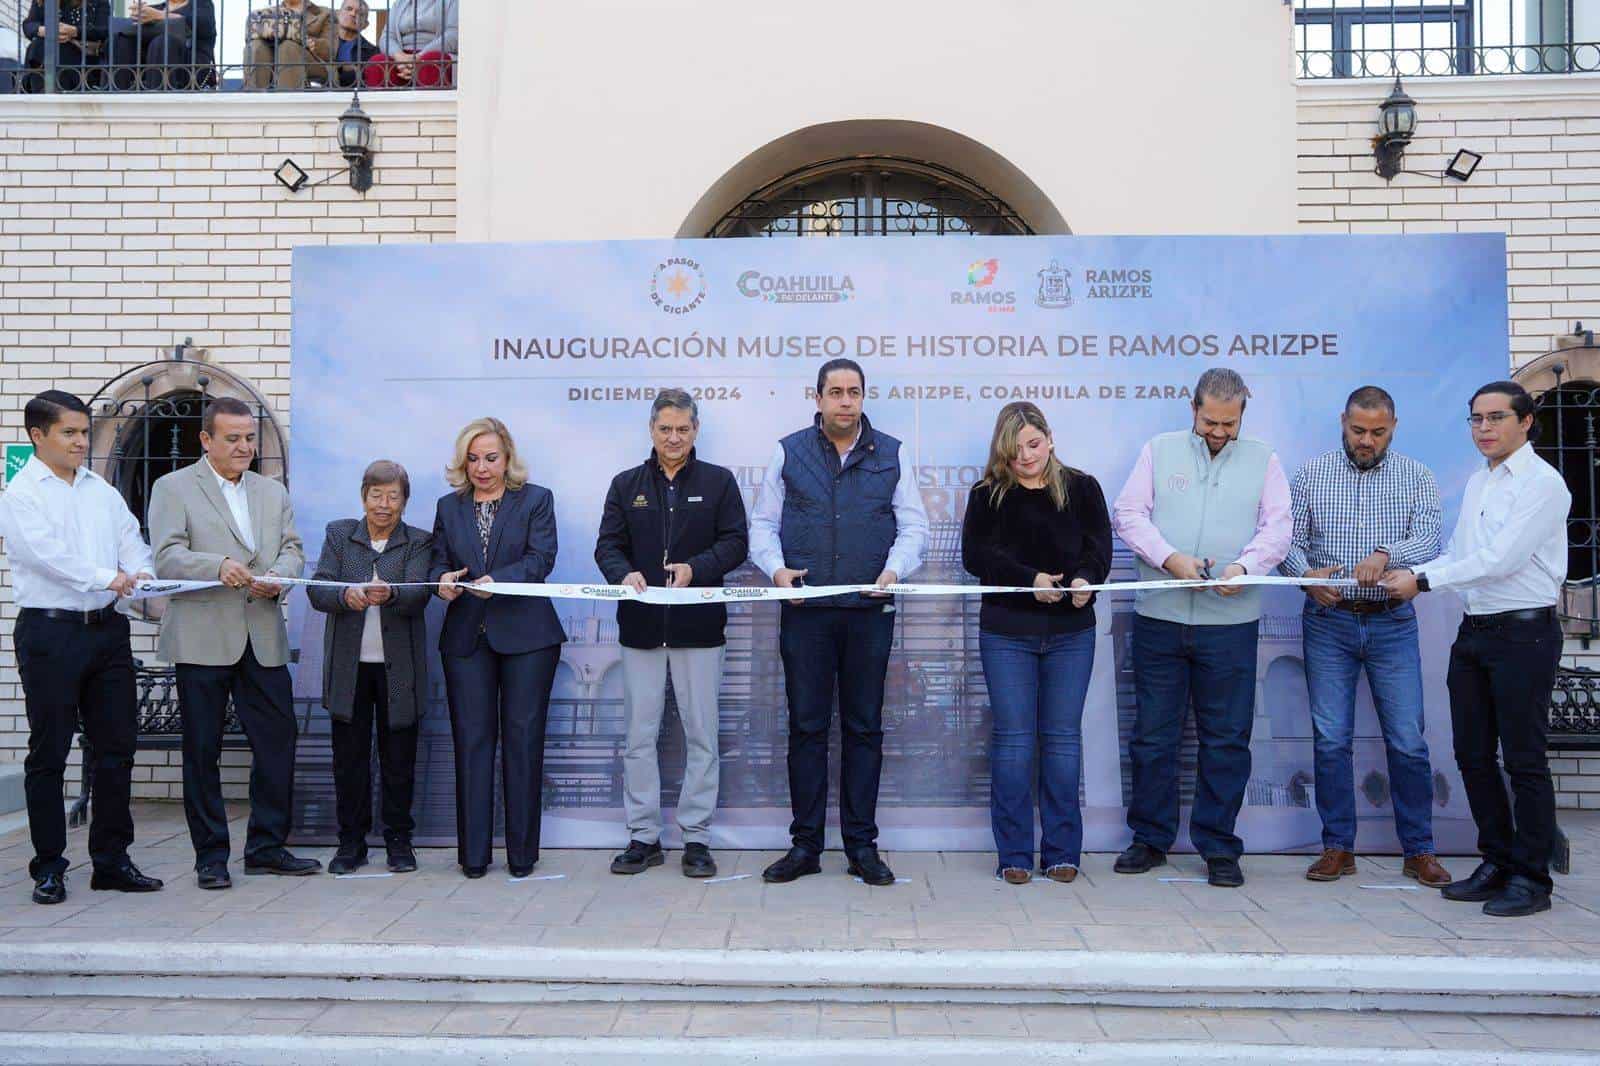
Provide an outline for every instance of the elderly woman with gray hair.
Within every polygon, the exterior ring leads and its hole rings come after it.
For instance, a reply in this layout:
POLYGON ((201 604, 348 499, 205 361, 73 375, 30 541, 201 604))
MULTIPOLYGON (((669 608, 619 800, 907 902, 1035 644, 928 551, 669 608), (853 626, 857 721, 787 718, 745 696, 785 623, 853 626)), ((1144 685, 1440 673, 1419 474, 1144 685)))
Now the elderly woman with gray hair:
POLYGON ((329 522, 314 578, 321 580, 361 583, 360 587, 307 586, 312 607, 329 615, 324 635, 323 700, 331 719, 339 849, 328 868, 333 875, 351 873, 365 864, 372 823, 371 757, 373 729, 376 724, 382 793, 382 816, 388 868, 396 873, 415 870, 412 805, 419 724, 428 694, 424 612, 433 589, 412 584, 427 582, 432 548, 431 534, 401 521, 411 488, 406 470, 397 463, 380 459, 367 467, 360 486, 364 517, 329 522))

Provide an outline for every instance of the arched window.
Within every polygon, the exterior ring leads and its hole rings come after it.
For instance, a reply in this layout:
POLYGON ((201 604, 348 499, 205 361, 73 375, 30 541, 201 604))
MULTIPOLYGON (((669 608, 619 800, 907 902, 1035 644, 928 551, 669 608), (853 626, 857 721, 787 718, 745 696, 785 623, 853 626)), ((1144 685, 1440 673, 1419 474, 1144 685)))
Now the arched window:
POLYGON ((1027 235, 1034 232, 1010 205, 959 173, 936 164, 889 156, 845 158, 816 163, 789 173, 750 194, 711 226, 708 237, 791 237, 957 235, 1027 235))
POLYGON ((266 400, 239 377, 215 365, 177 359, 144 365, 128 371, 106 383, 89 402, 92 420, 89 461, 90 467, 120 490, 148 538, 147 513, 151 489, 158 478, 198 460, 203 453, 199 439, 205 406, 212 398, 227 396, 245 401, 256 415, 258 428, 258 455, 251 469, 288 484, 285 438, 266 400))

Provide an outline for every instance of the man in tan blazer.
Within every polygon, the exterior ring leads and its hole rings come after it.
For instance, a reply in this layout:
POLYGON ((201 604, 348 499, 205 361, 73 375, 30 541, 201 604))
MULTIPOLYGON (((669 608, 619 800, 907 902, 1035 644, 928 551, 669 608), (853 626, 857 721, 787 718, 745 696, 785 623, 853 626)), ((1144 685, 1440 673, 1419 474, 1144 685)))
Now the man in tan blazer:
POLYGON ((294 857, 284 846, 290 829, 296 731, 288 663, 288 639, 279 597, 289 587, 270 580, 274 576, 299 577, 305 560, 284 486, 249 469, 256 456, 257 420, 247 405, 235 398, 216 398, 206 408, 200 440, 206 454, 197 462, 157 480, 148 510, 158 578, 221 581, 224 587, 174 597, 166 606, 158 646, 160 656, 175 665, 183 726, 183 788, 185 811, 195 851, 199 887, 207 889, 229 888, 229 839, 219 771, 220 748, 229 696, 248 738, 253 758, 250 782, 251 812, 244 854, 244 873, 302 875, 321 870, 318 860, 294 857))

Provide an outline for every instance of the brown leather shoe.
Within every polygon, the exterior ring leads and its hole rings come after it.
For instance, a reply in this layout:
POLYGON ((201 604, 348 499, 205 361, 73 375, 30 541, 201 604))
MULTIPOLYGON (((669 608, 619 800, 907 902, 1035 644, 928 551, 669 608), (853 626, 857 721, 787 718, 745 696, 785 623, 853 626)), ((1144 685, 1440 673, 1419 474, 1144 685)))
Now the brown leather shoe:
POLYGON ((1060 883, 1070 883, 1075 880, 1079 872, 1077 867, 1067 863, 1060 863, 1045 869, 1045 876, 1051 880, 1060 883))
POLYGON ((1031 882, 1031 872, 1025 869, 1013 867, 1008 867, 1001 871, 1000 877, 1007 883, 1013 885, 1024 885, 1031 882))
POLYGON ((1334 848, 1326 848, 1322 854, 1307 870, 1305 875, 1308 880, 1323 882, 1337 881, 1340 877, 1354 875, 1357 871, 1354 853, 1334 848))
POLYGON ((1441 865, 1433 854, 1425 854, 1404 859, 1403 875, 1417 880, 1427 887, 1440 888, 1452 882, 1452 877, 1441 865))

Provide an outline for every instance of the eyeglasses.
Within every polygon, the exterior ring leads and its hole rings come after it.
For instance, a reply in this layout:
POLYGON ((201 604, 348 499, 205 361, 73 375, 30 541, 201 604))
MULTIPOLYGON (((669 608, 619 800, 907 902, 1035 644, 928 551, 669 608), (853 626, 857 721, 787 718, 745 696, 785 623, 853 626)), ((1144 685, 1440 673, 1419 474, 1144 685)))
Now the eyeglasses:
POLYGON ((1492 426, 1498 426, 1507 420, 1515 417, 1515 413, 1511 411, 1496 411, 1485 414, 1472 414, 1467 417, 1468 424, 1474 429, 1481 428, 1486 422, 1492 426))

